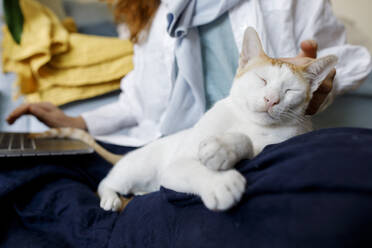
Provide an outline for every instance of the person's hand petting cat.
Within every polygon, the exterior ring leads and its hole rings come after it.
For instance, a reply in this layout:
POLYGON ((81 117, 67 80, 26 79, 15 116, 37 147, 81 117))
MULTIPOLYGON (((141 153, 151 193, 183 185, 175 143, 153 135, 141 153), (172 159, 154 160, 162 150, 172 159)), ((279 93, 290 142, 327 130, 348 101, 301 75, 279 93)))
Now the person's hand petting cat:
POLYGON ((52 128, 63 127, 73 127, 83 129, 87 129, 85 122, 82 117, 72 117, 68 116, 60 109, 56 106, 51 103, 47 102, 40 103, 30 103, 24 104, 16 108, 7 118, 7 123, 12 124, 20 117, 27 114, 35 116, 39 121, 52 128))
MULTIPOLYGON (((318 110, 328 95, 331 91, 333 86, 333 81, 336 75, 336 69, 333 69, 326 78, 315 93, 306 111, 306 115, 314 115, 318 110)), ((317 56, 318 45, 316 41, 312 40, 306 40, 301 43, 301 51, 296 57, 290 58, 281 58, 282 61, 288 62, 297 65, 306 65, 313 61, 317 56)))

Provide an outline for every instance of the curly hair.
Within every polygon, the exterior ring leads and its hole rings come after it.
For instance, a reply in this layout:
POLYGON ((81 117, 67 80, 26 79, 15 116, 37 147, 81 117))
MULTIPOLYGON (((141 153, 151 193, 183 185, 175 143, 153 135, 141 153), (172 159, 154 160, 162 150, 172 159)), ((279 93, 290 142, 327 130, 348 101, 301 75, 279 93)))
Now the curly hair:
POLYGON ((140 32, 148 28, 150 25, 153 17, 160 4, 160 0, 106 0, 109 4, 113 6, 114 13, 115 19, 118 23, 124 23, 127 25, 130 32, 130 40, 134 43, 138 42, 140 32))

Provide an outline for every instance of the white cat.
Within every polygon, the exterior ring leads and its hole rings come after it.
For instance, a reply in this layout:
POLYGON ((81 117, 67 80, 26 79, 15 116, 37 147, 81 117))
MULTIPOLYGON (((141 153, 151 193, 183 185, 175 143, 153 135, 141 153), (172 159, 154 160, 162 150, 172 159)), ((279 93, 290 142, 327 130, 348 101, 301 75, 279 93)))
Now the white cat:
MULTIPOLYGON (((238 202, 245 190, 246 184, 245 178, 233 168, 236 163, 245 158, 251 158, 259 153, 266 145, 278 143, 311 130, 311 121, 305 117, 305 111, 311 99, 313 94, 337 62, 337 57, 329 56, 315 60, 307 66, 300 67, 270 58, 264 52, 256 31, 249 27, 245 32, 242 52, 240 56, 239 67, 229 96, 215 104, 200 120, 194 127, 170 136, 157 140, 122 157, 112 156, 96 145, 91 137, 87 142, 94 145, 98 152, 112 162, 118 161, 114 167, 100 183, 98 189, 98 193, 101 199, 101 207, 106 210, 117 211, 121 206, 121 201, 117 193, 123 194, 149 192, 157 191, 162 186, 180 192, 195 194, 199 195, 206 207, 212 210, 224 210, 228 209, 238 202)), ((63 133, 63 128, 57 132, 49 131, 43 136, 50 136, 63 133)), ((79 139, 83 139, 84 132, 75 130, 79 139)))

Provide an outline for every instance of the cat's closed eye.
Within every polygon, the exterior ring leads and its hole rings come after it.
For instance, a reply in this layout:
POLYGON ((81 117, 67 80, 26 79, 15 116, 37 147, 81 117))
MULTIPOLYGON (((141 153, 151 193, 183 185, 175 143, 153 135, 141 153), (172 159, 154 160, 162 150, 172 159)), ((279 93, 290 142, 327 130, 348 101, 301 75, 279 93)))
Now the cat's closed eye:
POLYGON ((298 89, 286 89, 285 92, 285 94, 290 93, 300 92, 299 91, 298 89))
POLYGON ((257 77, 260 79, 261 79, 261 80, 264 84, 266 87, 267 83, 267 79, 266 81, 263 77, 259 76, 256 72, 257 77))

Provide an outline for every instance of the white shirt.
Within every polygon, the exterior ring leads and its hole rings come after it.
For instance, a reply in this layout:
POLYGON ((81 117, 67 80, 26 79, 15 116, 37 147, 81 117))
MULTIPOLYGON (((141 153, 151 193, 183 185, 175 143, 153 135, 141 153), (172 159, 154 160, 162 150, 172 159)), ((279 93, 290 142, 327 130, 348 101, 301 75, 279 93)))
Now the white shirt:
MULTIPOLYGON (((323 0, 246 0, 228 12, 236 44, 240 52, 243 39, 244 30, 248 26, 253 26, 261 37, 265 52, 272 57, 292 57, 298 55, 300 42, 307 39, 315 39, 319 45, 318 57, 333 54, 339 57, 339 62, 336 68, 337 72, 333 89, 328 98, 329 103, 335 96, 358 86, 371 70, 372 66, 370 54, 365 48, 346 44, 346 34, 343 26, 334 16, 329 1, 323 0)), ((141 146, 162 136, 160 128, 172 91, 171 73, 174 60, 175 39, 171 38, 166 32, 167 22, 166 18, 167 10, 167 0, 163 0, 154 18, 146 42, 134 45, 134 70, 124 77, 121 84, 122 94, 117 102, 86 113, 82 115, 87 124, 89 132, 100 140, 114 144, 132 146, 141 146)))

